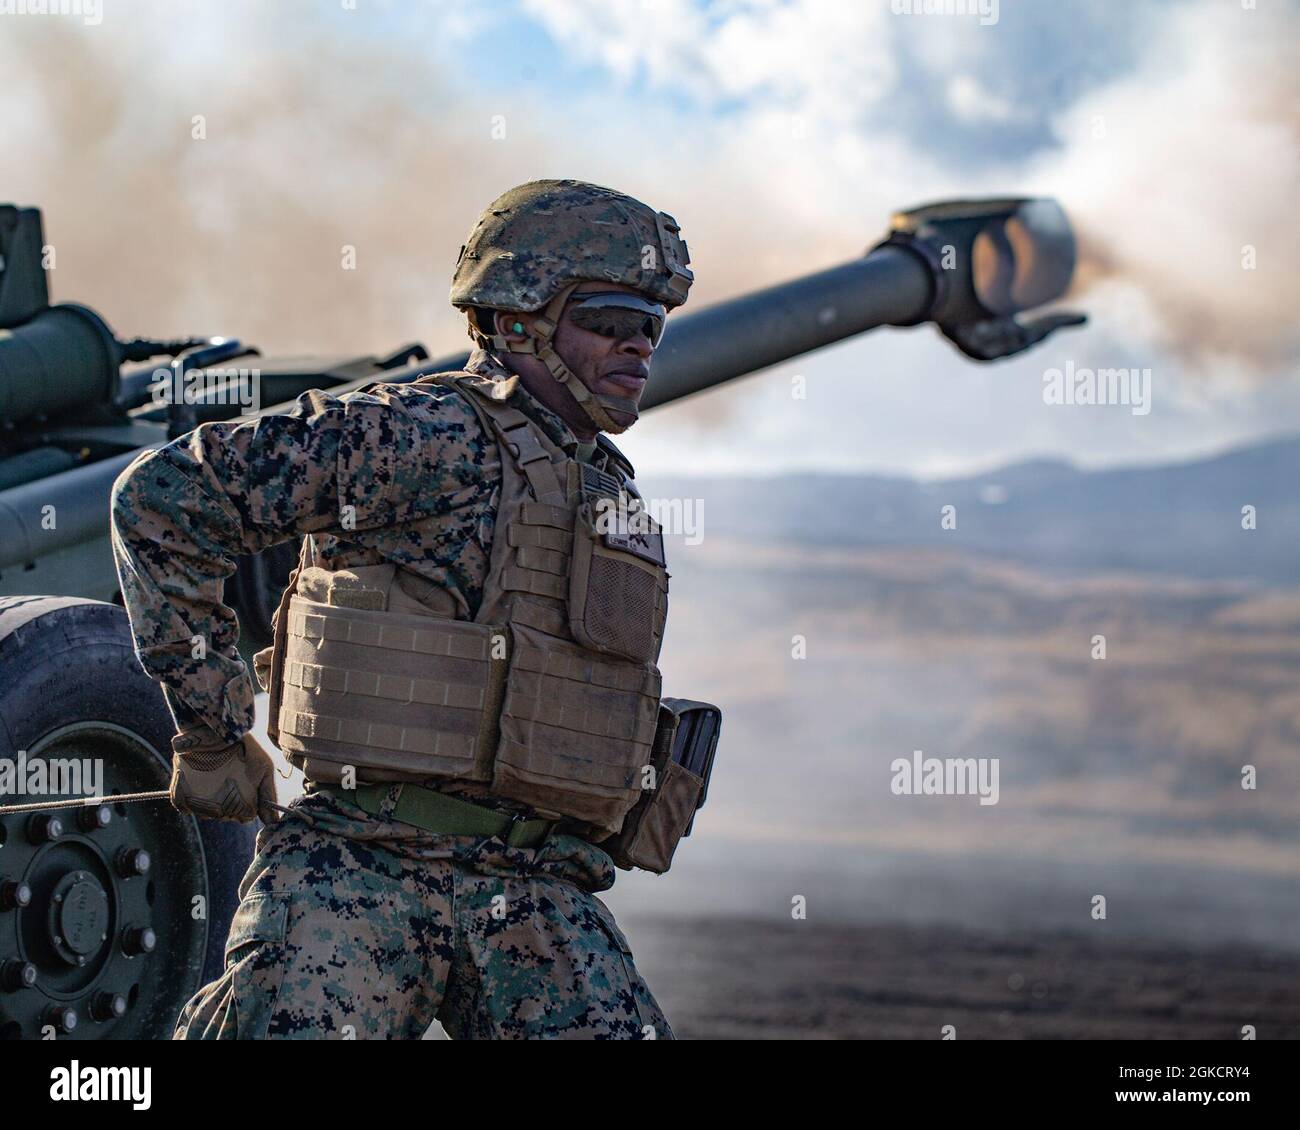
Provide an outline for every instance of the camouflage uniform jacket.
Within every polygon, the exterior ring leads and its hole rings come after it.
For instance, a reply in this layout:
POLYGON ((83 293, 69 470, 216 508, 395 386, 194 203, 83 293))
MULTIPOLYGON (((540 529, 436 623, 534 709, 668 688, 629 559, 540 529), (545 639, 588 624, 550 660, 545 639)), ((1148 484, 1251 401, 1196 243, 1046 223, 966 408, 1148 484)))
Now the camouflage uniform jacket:
MULTIPOLYGON (((393 561, 447 590, 461 619, 472 619, 479 606, 489 563, 501 473, 498 450, 464 397, 427 376, 407 385, 377 383, 339 397, 317 389, 303 394, 292 411, 240 424, 208 423, 138 459, 117 479, 112 496, 112 539, 119 577, 141 664, 162 685, 178 724, 200 721, 233 740, 253 726, 253 683, 237 650, 238 626, 234 611, 223 603, 224 580, 234 572, 237 558, 304 535, 312 535, 314 563, 330 570, 393 561)), ((474 352, 466 368, 501 383, 502 398, 537 422, 563 450, 578 454, 578 442, 566 424, 527 392, 494 355, 481 349, 474 352)))

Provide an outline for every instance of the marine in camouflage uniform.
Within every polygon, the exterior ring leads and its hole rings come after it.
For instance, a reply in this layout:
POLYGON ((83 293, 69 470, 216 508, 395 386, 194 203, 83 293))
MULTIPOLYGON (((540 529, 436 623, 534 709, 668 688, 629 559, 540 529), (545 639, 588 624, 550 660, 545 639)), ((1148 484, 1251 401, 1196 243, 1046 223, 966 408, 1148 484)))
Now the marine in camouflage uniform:
MULTIPOLYGON (((502 836, 435 834, 393 817, 404 783, 383 784, 379 811, 362 809, 338 788, 308 780, 305 793, 278 814, 270 760, 252 737, 253 687, 237 651, 238 625, 221 594, 237 558, 307 534, 307 561, 330 572, 395 562, 452 619, 469 620, 479 606, 488 574, 502 471, 499 450, 464 396, 428 377, 403 385, 379 384, 339 397, 318 390, 304 394, 291 412, 241 424, 210 423, 137 460, 119 479, 113 494, 113 545, 141 664, 161 682, 178 725, 172 798, 184 812, 264 822, 227 942, 225 973, 190 1000, 177 1023, 176 1038, 413 1038, 437 1018, 452 1037, 672 1038, 671 1029, 635 968, 625 937, 596 893, 613 885, 610 855, 582 835, 582 823, 560 823, 542 843, 515 848, 502 836)), ((503 256, 517 266, 535 252, 548 266, 516 276, 510 305, 462 282, 460 296, 488 295, 473 306, 556 313, 556 290, 614 279, 592 228, 555 254, 543 237, 561 209, 589 226, 592 207, 650 210, 622 195, 570 180, 522 185, 491 205, 475 229, 480 235, 507 202, 519 212, 534 208, 537 246, 503 256)), ((601 465, 602 453, 524 387, 471 316, 471 334, 479 344, 466 370, 498 384, 506 404, 521 411, 568 455, 601 465)), ((427 780, 419 783, 523 820, 533 811, 476 783, 427 780)), ((617 431, 635 416, 635 404, 581 390, 574 396, 598 426, 617 431)), ((546 335, 515 350, 544 356, 554 376, 563 365, 546 335)), ((683 302, 690 272, 674 271, 669 306, 683 302)), ((664 298, 664 271, 652 264, 644 289, 664 298)), ((492 260, 491 232, 476 245, 492 260)))

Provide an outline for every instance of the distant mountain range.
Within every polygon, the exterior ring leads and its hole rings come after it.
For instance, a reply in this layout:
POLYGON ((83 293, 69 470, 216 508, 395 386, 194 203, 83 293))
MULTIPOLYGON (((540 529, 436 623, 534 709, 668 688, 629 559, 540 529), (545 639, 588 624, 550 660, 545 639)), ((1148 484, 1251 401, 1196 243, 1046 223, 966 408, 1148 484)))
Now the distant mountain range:
POLYGON ((932 482, 876 475, 793 474, 770 479, 659 476, 643 484, 648 497, 703 499, 704 537, 831 546, 945 546, 1068 572, 1128 570, 1211 579, 1242 578, 1277 584, 1300 584, 1300 436, 1242 448, 1211 458, 1177 464, 1089 471, 1055 460, 1031 460, 975 476, 932 482), (941 528, 941 507, 956 507, 956 529, 941 528), (1256 529, 1243 529, 1244 506, 1254 506, 1256 529))

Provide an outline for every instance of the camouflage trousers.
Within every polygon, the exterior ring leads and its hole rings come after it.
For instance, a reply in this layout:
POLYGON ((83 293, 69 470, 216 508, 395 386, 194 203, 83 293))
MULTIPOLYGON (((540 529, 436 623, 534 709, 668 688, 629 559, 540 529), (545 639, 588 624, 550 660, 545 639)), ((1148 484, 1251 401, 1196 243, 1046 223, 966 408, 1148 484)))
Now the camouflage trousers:
POLYGON ((241 900, 227 940, 223 976, 202 988, 183 1008, 175 1039, 420 1039, 436 1017, 452 1038, 672 1039, 668 1024, 633 963, 627 940, 595 892, 613 885, 614 866, 602 850, 573 836, 554 836, 535 850, 510 848, 498 837, 438 836, 385 818, 396 792, 376 818, 329 793, 310 791, 291 805, 283 820, 260 831, 254 860, 240 887, 241 900))

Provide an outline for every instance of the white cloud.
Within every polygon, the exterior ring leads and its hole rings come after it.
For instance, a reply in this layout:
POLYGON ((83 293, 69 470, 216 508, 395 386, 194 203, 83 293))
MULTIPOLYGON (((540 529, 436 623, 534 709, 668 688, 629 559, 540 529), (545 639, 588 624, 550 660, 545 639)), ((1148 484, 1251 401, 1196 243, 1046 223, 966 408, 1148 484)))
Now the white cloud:
POLYGON ((1009 99, 999 96, 988 90, 974 75, 967 73, 953 74, 946 84, 945 91, 949 107, 955 116, 966 121, 1009 121, 1018 116, 1016 108, 1009 99))
POLYGON ((622 81, 642 76, 654 87, 685 92, 709 106, 736 97, 753 98, 764 110, 778 107, 830 121, 850 122, 867 106, 879 101, 894 79, 894 68, 883 31, 889 16, 887 8, 838 0, 798 0, 792 4, 768 0, 738 0, 708 7, 685 0, 570 0, 564 4, 524 0, 524 8, 561 43, 588 61, 604 65, 622 81))

